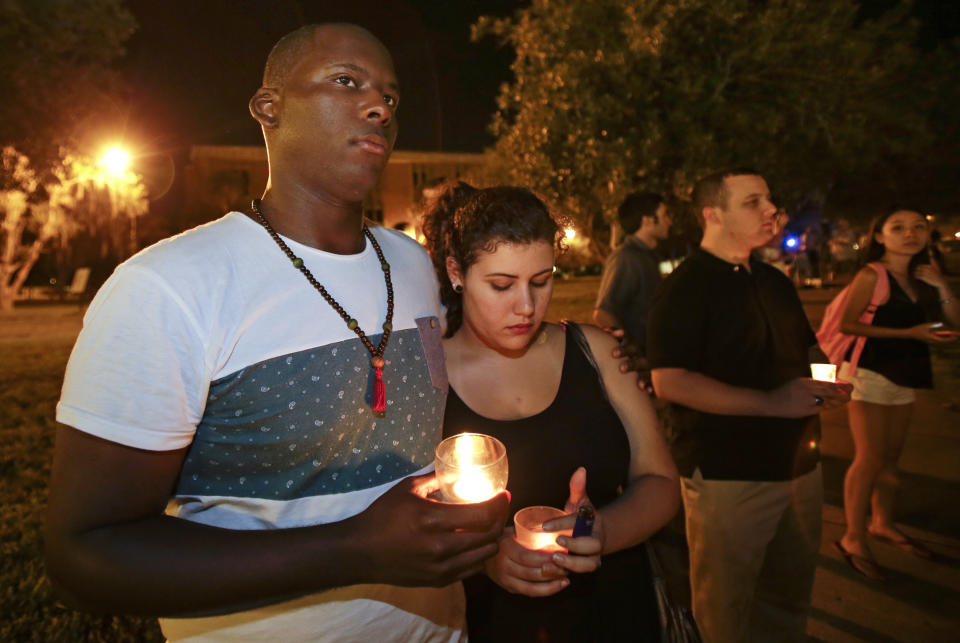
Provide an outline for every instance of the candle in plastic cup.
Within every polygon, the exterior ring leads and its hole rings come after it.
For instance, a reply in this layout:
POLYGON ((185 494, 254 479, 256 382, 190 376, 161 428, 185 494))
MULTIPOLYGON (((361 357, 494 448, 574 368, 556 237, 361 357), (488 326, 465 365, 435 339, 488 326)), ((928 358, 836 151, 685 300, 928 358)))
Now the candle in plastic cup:
POLYGON ((437 446, 435 462, 436 475, 439 483, 441 496, 446 502, 457 503, 474 503, 488 500, 507 487, 508 468, 506 450, 504 445, 497 439, 486 435, 470 433, 462 433, 445 439, 437 446))
POLYGON ((832 382, 836 382, 836 365, 833 364, 814 363, 810 365, 813 379, 820 381, 832 382))
POLYGON ((546 506, 532 506, 519 510, 514 517, 514 522, 517 541, 527 549, 552 552, 566 550, 555 542, 559 535, 572 536, 572 529, 556 531, 543 531, 543 523, 566 515, 559 509, 546 506))

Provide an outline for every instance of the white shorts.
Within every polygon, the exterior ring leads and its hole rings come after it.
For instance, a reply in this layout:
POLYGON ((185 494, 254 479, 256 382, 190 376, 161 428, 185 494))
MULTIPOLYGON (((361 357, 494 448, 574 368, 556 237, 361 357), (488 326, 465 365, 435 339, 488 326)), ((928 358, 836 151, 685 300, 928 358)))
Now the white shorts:
POLYGON ((879 373, 866 369, 858 367, 855 374, 849 374, 850 366, 846 360, 841 366, 838 378, 852 383, 854 388, 850 399, 885 405, 905 405, 915 402, 916 398, 914 389, 898 385, 879 373))

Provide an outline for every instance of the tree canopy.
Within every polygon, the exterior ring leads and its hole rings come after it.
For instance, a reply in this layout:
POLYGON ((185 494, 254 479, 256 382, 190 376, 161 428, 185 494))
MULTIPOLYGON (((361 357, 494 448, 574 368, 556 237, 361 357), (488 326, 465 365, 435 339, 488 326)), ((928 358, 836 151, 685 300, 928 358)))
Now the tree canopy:
POLYGON ((17 295, 42 253, 52 249, 65 249, 68 243, 79 235, 85 234, 97 240, 102 256, 111 251, 122 257, 137 250, 136 219, 146 213, 148 206, 146 190, 140 176, 129 170, 110 170, 86 157, 69 155, 47 172, 43 181, 34 170, 28 158, 8 145, 0 150, 0 168, 5 183, 0 188, 0 311, 11 309, 17 295))
POLYGON ((124 53, 124 44, 136 28, 136 22, 121 0, 1 0, 0 5, 0 39, 4 44, 0 54, 0 94, 6 98, 0 106, 0 146, 13 146, 31 159, 34 168, 42 172, 58 163, 61 150, 75 151, 103 134, 105 128, 116 126, 122 111, 118 106, 122 97, 118 75, 110 66, 124 53))
POLYGON ((685 198, 697 177, 721 167, 748 165, 765 174, 776 194, 793 196, 809 190, 827 188, 837 174, 869 167, 881 157, 921 150, 932 137, 927 115, 936 88, 917 79, 922 54, 914 47, 916 26, 903 6, 870 20, 862 19, 856 0, 592 0, 536 0, 507 19, 480 18, 473 37, 493 36, 516 51, 513 81, 502 86, 492 128, 498 138, 494 158, 508 168, 512 180, 532 186, 586 225, 600 212, 610 217, 627 191, 645 189, 685 198))

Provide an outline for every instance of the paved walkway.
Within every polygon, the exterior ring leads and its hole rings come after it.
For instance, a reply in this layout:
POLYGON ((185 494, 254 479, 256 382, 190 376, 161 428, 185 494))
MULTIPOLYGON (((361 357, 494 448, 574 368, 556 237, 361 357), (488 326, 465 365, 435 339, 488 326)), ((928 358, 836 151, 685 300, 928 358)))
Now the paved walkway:
MULTIPOLYGON (((905 532, 925 542, 938 555, 935 560, 921 560, 893 546, 880 543, 871 546, 881 565, 890 571, 891 579, 881 584, 866 579, 849 568, 832 544, 843 534, 845 523, 842 508, 843 477, 854 453, 845 410, 828 411, 822 414, 825 491, 824 525, 813 599, 813 613, 807 629, 811 639, 829 642, 960 642, 960 415, 957 370, 960 348, 954 345, 947 351, 937 353, 937 389, 919 393, 914 418, 900 463, 903 474, 897 514, 905 532)), ((818 324, 823 307, 837 290, 801 291, 809 317, 818 324)))

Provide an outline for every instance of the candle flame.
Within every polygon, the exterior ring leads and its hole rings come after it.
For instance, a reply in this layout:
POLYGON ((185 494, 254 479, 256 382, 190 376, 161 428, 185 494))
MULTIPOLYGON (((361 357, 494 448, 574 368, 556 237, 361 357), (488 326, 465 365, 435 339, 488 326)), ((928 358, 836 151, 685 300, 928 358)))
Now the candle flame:
POLYGON ((493 485, 487 478, 476 463, 479 452, 476 448, 477 436, 466 435, 458 438, 454 445, 454 457, 457 467, 461 470, 459 480, 453 484, 453 493, 462 499, 469 502, 482 502, 492 497, 495 493, 493 485))
POLYGON ((460 436, 455 440, 454 447, 454 458, 458 467, 463 468, 468 468, 472 466, 474 461, 474 441, 473 436, 460 436))
POLYGON ((459 480, 453 486, 453 491, 456 495, 464 500, 471 502, 480 502, 490 499, 494 494, 494 488, 490 481, 479 472, 471 468, 464 470, 459 480))

